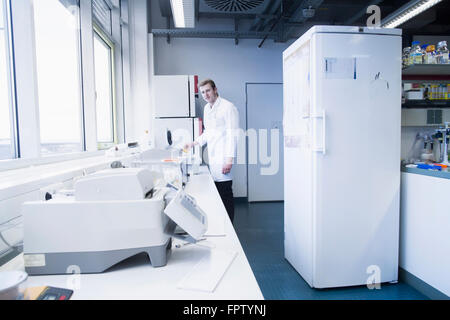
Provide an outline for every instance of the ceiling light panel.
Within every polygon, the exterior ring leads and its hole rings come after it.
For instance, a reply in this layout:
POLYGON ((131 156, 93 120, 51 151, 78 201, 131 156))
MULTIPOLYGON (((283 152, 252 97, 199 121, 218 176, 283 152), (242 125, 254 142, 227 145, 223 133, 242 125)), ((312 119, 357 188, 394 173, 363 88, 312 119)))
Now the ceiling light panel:
POLYGON ((194 0, 171 0, 171 5, 175 28, 195 28, 195 5, 194 0))
POLYGON ((415 0, 411 1, 387 17, 381 22, 381 26, 385 28, 394 28, 404 23, 414 17, 430 8, 443 0, 415 0))

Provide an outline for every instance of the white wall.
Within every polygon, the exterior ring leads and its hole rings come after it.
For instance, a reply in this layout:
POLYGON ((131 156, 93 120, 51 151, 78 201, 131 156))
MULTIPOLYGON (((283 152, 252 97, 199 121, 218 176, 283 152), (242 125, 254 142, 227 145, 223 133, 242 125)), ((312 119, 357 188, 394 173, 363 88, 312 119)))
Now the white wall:
POLYGON ((450 36, 446 35, 425 35, 427 36, 419 35, 414 35, 413 37, 413 41, 420 41, 422 46, 422 44, 432 44, 436 46, 436 50, 437 48, 437 46, 438 42, 446 40, 448 45, 449 43, 450 45, 450 36))
MULTIPOLYGON (((246 129, 246 102, 245 83, 250 82, 282 82, 282 52, 289 44, 275 44, 272 40, 267 40, 262 48, 258 48, 259 40, 241 40, 236 47, 233 39, 216 39, 172 38, 169 45, 165 38, 158 38, 154 37, 155 75, 161 75, 194 74, 199 76, 199 79, 212 78, 216 83, 220 95, 234 103, 240 114, 240 127, 246 129)), ((247 197, 247 178, 245 165, 237 165, 234 169, 234 179, 233 188, 235 197, 247 197)), ((201 101, 203 107, 205 102, 201 101)))
MULTIPOLYGON (((239 111, 240 115, 240 127, 246 130, 246 97, 245 88, 247 82, 266 83, 282 83, 282 53, 293 41, 286 43, 276 43, 268 38, 261 48, 257 48, 262 39, 239 39, 239 44, 235 45, 235 39, 171 38, 168 44, 166 37, 154 37, 154 69, 156 75, 199 75, 199 80, 210 78, 215 81, 220 95, 234 103, 239 111)), ((198 30, 218 31, 235 30, 234 19, 214 19, 202 18, 195 23, 198 30)), ((234 179, 233 188, 235 197, 247 197, 247 184, 246 165, 235 165, 233 171, 234 179)), ((160 15, 159 1, 151 1, 151 14, 150 29, 167 29, 167 20, 160 15)), ((240 20, 238 30, 248 30, 254 20, 240 20)), ((203 118, 203 107, 205 103, 200 96, 197 108, 199 115, 203 118)))

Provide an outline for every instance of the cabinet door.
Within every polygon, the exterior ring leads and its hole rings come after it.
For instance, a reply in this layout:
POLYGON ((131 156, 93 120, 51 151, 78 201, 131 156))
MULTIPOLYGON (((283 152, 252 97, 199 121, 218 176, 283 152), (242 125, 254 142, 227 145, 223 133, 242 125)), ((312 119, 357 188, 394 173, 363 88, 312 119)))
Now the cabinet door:
POLYGON ((154 91, 155 113, 155 117, 159 118, 166 117, 190 117, 190 105, 189 82, 188 76, 154 76, 154 91))
POLYGON ((450 122, 450 109, 402 109, 402 126, 434 126, 443 125, 444 122, 450 122))

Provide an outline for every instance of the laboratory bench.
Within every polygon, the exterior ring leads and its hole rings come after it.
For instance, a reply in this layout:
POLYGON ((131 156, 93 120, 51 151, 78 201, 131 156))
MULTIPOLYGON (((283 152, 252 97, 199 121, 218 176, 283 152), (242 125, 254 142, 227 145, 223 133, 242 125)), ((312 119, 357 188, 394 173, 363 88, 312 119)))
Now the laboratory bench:
POLYGON ((401 206, 400 221, 400 267, 433 288, 450 297, 450 278, 447 273, 450 268, 450 243, 448 234, 450 229, 450 171, 447 167, 441 171, 403 167, 401 171, 401 206))
POLYGON ((437 170, 425 169, 410 167, 402 166, 401 170, 405 173, 409 173, 416 174, 433 177, 439 178, 450 179, 450 167, 444 168, 441 169, 443 170, 437 170))
MULTIPOLYGON (((139 254, 116 265, 102 273, 94 274, 73 274, 61 275, 29 276, 24 287, 48 286, 73 289, 72 299, 126 300, 133 299, 176 300, 257 300, 264 299, 248 261, 216 188, 213 180, 207 168, 202 166, 199 173, 191 176, 186 186, 185 191, 196 199, 197 203, 208 216, 208 230, 205 235, 206 240, 193 244, 187 244, 179 240, 174 240, 168 261, 166 266, 155 268, 151 266, 148 256, 144 254, 139 254), (224 257, 230 262, 229 266, 222 274, 218 274, 226 261, 220 260, 224 257)), ((24 269, 23 256, 19 255, 1 269, 24 269)))

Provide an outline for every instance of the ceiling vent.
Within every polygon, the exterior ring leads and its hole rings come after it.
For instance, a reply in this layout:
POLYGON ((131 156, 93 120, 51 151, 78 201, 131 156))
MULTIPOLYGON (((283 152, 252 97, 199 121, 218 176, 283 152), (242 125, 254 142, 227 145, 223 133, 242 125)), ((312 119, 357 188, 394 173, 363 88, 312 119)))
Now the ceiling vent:
POLYGON ((232 13, 255 14, 261 14, 266 8, 269 4, 271 0, 200 0, 199 5, 199 12, 212 13, 232 13))

